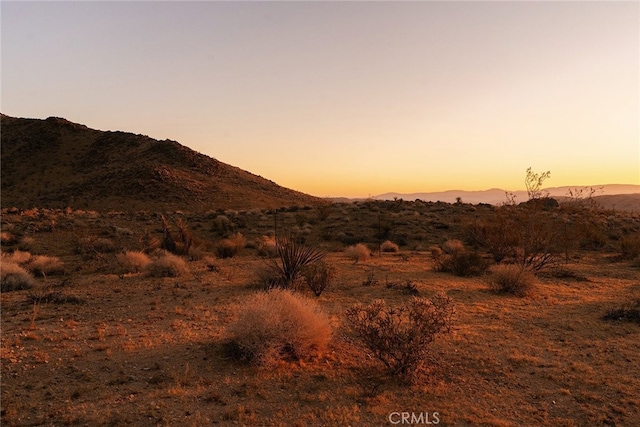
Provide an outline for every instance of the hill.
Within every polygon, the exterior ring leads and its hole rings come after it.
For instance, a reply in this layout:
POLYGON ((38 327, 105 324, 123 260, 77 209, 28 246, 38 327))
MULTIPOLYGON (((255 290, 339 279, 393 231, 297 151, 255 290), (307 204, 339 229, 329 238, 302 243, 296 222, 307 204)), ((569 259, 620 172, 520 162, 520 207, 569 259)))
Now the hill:
POLYGON ((25 208, 37 207, 56 208, 70 207, 102 211, 109 210, 150 210, 169 211, 173 210, 204 211, 215 209, 244 209, 316 204, 321 203, 321 199, 282 187, 269 180, 196 152, 174 141, 168 140, 159 141, 144 135, 120 132, 94 130, 61 118, 51 117, 44 120, 17 118, 1 115, 2 206, 25 208))

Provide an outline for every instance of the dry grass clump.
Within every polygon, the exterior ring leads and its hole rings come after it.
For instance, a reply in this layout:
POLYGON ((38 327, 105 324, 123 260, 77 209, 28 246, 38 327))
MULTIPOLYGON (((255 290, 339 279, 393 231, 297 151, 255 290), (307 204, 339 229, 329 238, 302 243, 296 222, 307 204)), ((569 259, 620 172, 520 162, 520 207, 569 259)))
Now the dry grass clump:
POLYGON ((51 275, 60 274, 64 273, 64 269, 63 264, 58 257, 52 256, 41 255, 32 257, 26 266, 34 275, 39 276, 46 276, 51 275))
POLYGON ((269 258, 277 256, 276 246, 276 242, 275 237, 269 236, 262 236, 257 238, 255 242, 255 247, 256 245, 258 255, 262 257, 269 257, 269 258))
POLYGON ((16 263, 4 259, 0 267, 0 291, 5 292, 26 289, 30 289, 34 283, 33 277, 23 268, 16 263))
POLYGON ((383 299, 374 300, 370 305, 357 304, 348 309, 345 314, 352 327, 372 353, 390 369, 392 373, 408 380, 417 379, 416 375, 424 369, 431 353, 429 346, 437 335, 450 332, 454 310, 454 303, 449 297, 442 295, 437 295, 431 300, 415 297, 399 307, 389 307, 383 299))
POLYGON ((147 275, 151 277, 178 277, 188 272, 188 268, 186 263, 182 258, 165 251, 163 255, 147 264, 144 269, 147 275))
POLYGON ((350 246, 345 249, 345 254, 348 258, 353 259, 355 263, 368 260, 370 256, 370 251, 367 246, 361 243, 355 244, 357 245, 350 246))
POLYGON ((395 253, 399 252, 399 246, 389 240, 387 240, 381 244, 381 248, 382 252, 386 252, 395 253))
POLYGON ((622 305, 621 307, 609 310, 603 318, 605 320, 634 322, 640 325, 640 298, 637 298, 622 305))
POLYGON ((127 251, 117 255, 117 260, 120 266, 125 269, 129 273, 137 273, 142 272, 149 263, 151 263, 151 259, 143 252, 139 251, 127 251))
POLYGON ((257 364, 270 364, 279 359, 286 357, 303 358, 311 356, 324 348, 331 338, 331 328, 329 318, 324 314, 313 300, 283 289, 273 289, 267 292, 261 292, 250 297, 244 302, 238 306, 238 319, 228 327, 227 332, 230 338, 230 344, 236 357, 247 360, 257 364))
POLYGON ((491 274, 488 279, 489 284, 492 289, 497 292, 510 293, 517 296, 525 296, 531 292, 535 281, 535 276, 532 271, 521 266, 513 264, 503 264, 492 267, 491 274))
POLYGON ((236 233, 235 235, 226 239, 221 240, 216 247, 216 256, 219 258, 231 258, 237 254, 244 248, 246 244, 246 240, 241 233, 236 233))
POLYGON ((31 254, 28 252, 17 250, 11 253, 3 253, 2 256, 3 260, 7 260, 16 264, 24 264, 28 263, 31 259, 31 254))
POLYGON ((486 271, 488 264, 478 252, 467 250, 464 245, 460 240, 455 239, 446 241, 441 247, 435 247, 431 248, 432 257, 434 258, 436 271, 448 272, 458 276, 464 277, 480 275, 486 271))
POLYGON ((7 231, 4 231, 0 232, 0 242, 3 246, 7 246, 15 244, 19 241, 18 240, 15 235, 7 231))

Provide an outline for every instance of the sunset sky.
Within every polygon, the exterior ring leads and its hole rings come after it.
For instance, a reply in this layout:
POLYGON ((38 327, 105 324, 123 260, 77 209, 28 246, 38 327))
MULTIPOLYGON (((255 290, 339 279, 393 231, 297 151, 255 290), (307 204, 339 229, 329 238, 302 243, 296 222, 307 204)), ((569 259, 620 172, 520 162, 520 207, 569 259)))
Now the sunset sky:
POLYGON ((548 185, 640 184, 640 2, 132 2, 1 2, 1 112, 10 116, 38 118, 57 116, 101 130, 122 130, 177 141, 197 151, 272 180, 281 185, 319 196, 364 197, 392 191, 405 193, 457 189, 523 189, 526 168, 552 172, 548 185))

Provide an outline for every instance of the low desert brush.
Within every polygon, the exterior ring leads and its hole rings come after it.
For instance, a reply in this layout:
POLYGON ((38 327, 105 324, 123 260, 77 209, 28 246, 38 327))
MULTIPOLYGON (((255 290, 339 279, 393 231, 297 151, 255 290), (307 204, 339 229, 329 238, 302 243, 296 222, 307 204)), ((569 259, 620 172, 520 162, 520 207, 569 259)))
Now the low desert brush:
POLYGON ((491 274, 487 279, 491 288, 497 292, 511 293, 517 296, 524 296, 530 293, 533 287, 535 280, 535 276, 532 271, 519 265, 511 264, 502 264, 492 267, 491 274))
POLYGON ((26 266, 34 275, 39 276, 46 276, 51 275, 60 274, 64 273, 64 269, 63 264, 58 257, 52 256, 41 255, 32 257, 26 266))
POLYGON ((216 247, 216 256, 219 258, 230 258, 238 254, 240 250, 244 248, 246 244, 246 240, 241 233, 236 233, 234 236, 221 240, 216 247))
POLYGON ((399 252, 399 246, 389 240, 387 240, 381 244, 381 251, 384 252, 390 252, 395 253, 399 252))
POLYGON ((609 310, 603 318, 605 320, 623 321, 634 322, 640 325, 640 298, 635 298, 619 307, 614 309, 609 310))
POLYGON ((329 318, 321 312, 320 308, 313 300, 283 289, 273 289, 267 292, 261 292, 250 297, 244 303, 237 305, 238 317, 227 329, 230 341, 230 346, 235 356, 259 364, 270 364, 279 359, 286 357, 303 358, 311 356, 324 348, 331 338, 331 328, 329 318))
POLYGON ((16 263, 8 260, 3 260, 0 266, 0 291, 5 292, 26 289, 30 289, 34 283, 33 277, 23 268, 16 263))
POLYGON ((454 305, 451 299, 443 295, 437 295, 431 300, 423 298, 413 297, 406 303, 398 307, 389 307, 384 300, 378 299, 367 305, 357 304, 346 310, 346 316, 352 327, 370 351, 394 374, 408 380, 414 380, 419 373, 425 368, 431 354, 430 345, 438 335, 450 332, 454 310, 454 305))
POLYGON ((619 242, 619 246, 621 258, 625 260, 634 260, 640 256, 640 233, 634 235, 626 236, 622 237, 619 242))
POLYGON ((474 276, 482 274, 487 269, 488 265, 479 253, 467 250, 464 245, 460 240, 449 240, 439 247, 435 247, 431 248, 432 257, 434 258, 436 271, 448 272, 460 277, 474 276))
POLYGON ((357 245, 350 246, 345 249, 345 254, 348 258, 353 259, 355 263, 368 260, 370 256, 370 251, 367 246, 361 243, 355 244, 357 245))
POLYGON ((147 275, 154 277, 178 277, 188 272, 188 268, 186 262, 181 258, 166 251, 163 255, 147 264, 144 269, 147 275))
POLYGON ((2 256, 3 261, 5 260, 10 261, 17 264, 24 264, 28 263, 31 259, 32 255, 28 252, 17 250, 11 253, 3 253, 2 256))
POLYGON ((143 252, 139 251, 127 251, 117 255, 117 260, 120 266, 125 269, 129 273, 137 273, 142 272, 145 268, 152 260, 143 252))
POLYGON ((302 275, 305 281, 314 294, 319 297, 333 279, 335 276, 335 268, 328 264, 322 261, 306 266, 302 270, 302 275))

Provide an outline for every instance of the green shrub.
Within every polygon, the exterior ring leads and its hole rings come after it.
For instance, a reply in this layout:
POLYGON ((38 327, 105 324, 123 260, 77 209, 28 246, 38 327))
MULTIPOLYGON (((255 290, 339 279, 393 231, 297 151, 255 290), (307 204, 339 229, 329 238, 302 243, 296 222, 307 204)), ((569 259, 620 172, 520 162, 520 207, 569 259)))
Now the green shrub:
POLYGON ((370 351, 394 374, 406 379, 411 380, 424 369, 431 352, 429 346, 438 335, 450 332, 454 310, 454 305, 451 299, 443 295, 437 295, 431 300, 414 297, 404 304, 396 308, 387 306, 384 300, 378 299, 367 305, 357 304, 346 310, 346 316, 352 327, 370 351))
POLYGON ((270 364, 283 357, 306 358, 323 349, 329 341, 331 336, 331 328, 329 318, 321 312, 318 305, 314 301, 284 289, 273 289, 267 292, 263 292, 253 295, 237 307, 239 317, 227 329, 233 354, 237 357, 258 364, 270 364))

